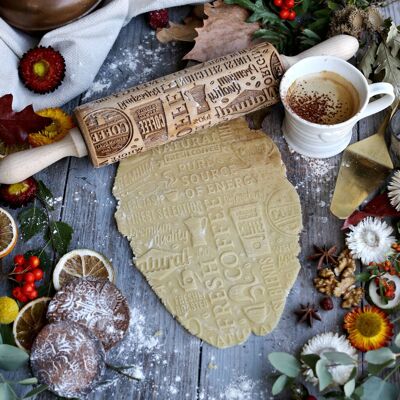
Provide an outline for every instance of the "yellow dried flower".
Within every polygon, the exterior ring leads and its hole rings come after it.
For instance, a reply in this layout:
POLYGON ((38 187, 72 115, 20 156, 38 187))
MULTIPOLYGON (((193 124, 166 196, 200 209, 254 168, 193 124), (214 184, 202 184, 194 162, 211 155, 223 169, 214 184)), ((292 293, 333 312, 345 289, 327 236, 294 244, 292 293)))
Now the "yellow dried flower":
POLYGON ((3 296, 5 297, 0 297, 0 324, 9 324, 13 322, 16 318, 18 314, 19 310, 18 305, 15 300, 9 297, 3 296))
POLYGON ((62 139, 74 125, 71 117, 67 114, 60 108, 48 108, 35 112, 44 117, 52 118, 53 122, 42 130, 38 132, 30 133, 28 139, 31 146, 36 147, 44 145, 53 143, 62 139))

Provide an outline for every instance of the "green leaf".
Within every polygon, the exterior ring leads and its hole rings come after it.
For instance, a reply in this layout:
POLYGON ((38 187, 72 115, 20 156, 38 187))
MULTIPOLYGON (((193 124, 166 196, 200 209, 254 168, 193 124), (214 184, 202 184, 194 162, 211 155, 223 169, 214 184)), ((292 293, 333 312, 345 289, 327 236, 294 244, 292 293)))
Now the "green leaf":
POLYGON ((359 282, 367 282, 369 281, 371 276, 369 272, 362 272, 356 275, 356 281, 359 282))
POLYGON ((12 390, 9 384, 5 383, 1 383, 0 386, 0 399, 3 400, 18 400, 18 399, 15 395, 15 394, 12 390))
POLYGON ((342 399, 344 398, 343 394, 339 392, 333 391, 334 392, 329 392, 324 394, 323 398, 327 399, 330 398, 337 400, 342 399))
POLYGON ((24 395, 23 399, 26 399, 37 395, 38 394, 43 392, 47 390, 48 389, 48 385, 41 385, 33 389, 24 395))
POLYGON ((322 391, 328 387, 332 382, 333 380, 332 376, 328 370, 327 367, 328 369, 329 364, 327 360, 321 359, 317 362, 316 367, 316 373, 319 380, 319 390, 322 391))
POLYGON ((351 357, 346 354, 347 353, 337 352, 323 352, 323 357, 334 363, 344 365, 353 365, 355 364, 355 360, 351 357))
POLYGON ((38 382, 37 378, 33 377, 29 377, 31 378, 28 378, 18 381, 19 384, 24 385, 33 385, 38 383, 38 382))
POLYGON ((273 352, 268 355, 268 359, 275 369, 288 376, 292 378, 296 378, 299 375, 301 366, 299 362, 295 357, 290 354, 282 352, 273 352))
POLYGON ((360 61, 358 65, 358 67, 362 72, 366 78, 369 78, 373 71, 373 66, 375 62, 376 54, 378 46, 374 41, 367 50, 364 55, 360 61))
POLYGON ((381 373, 384 369, 388 367, 392 367, 394 365, 394 361, 391 360, 379 365, 378 365, 370 363, 368 364, 367 369, 369 374, 373 375, 377 375, 381 373))
POLYGON ((316 376, 316 365, 319 360, 320 360, 320 356, 319 356, 315 354, 307 354, 305 355, 301 355, 301 359, 307 366, 311 368, 315 376, 316 376))
POLYGON ((285 375, 280 375, 276 380, 273 385, 272 388, 272 395, 274 396, 280 393, 284 390, 287 385, 289 381, 289 378, 285 375))
POLYGON ((39 180, 38 183, 37 197, 41 200, 44 205, 50 210, 54 210, 54 198, 51 192, 41 180, 39 180))
POLYGON ((397 386, 387 382, 375 376, 369 378, 361 385, 363 389, 363 393, 360 400, 382 399, 380 400, 397 400, 399 395, 399 389, 397 386))
POLYGON ((66 223, 57 221, 50 222, 46 237, 46 238, 51 240, 52 247, 58 254, 60 256, 64 255, 68 250, 69 245, 72 237, 73 230, 71 226, 66 223))
POLYGON ((355 389, 356 382, 355 379, 351 379, 344 385, 343 389, 346 396, 347 397, 351 397, 355 389))
POLYGON ((13 346, 15 346, 15 342, 12 330, 12 324, 7 325, 1 324, 0 325, 0 333, 2 338, 2 342, 4 343, 0 343, 1 344, 7 344, 13 346))
POLYGON ((392 361, 396 359, 396 355, 388 348, 384 347, 386 348, 377 349, 379 350, 368 351, 365 356, 365 360, 369 363, 377 365, 380 365, 385 363, 389 361, 392 361))
POLYGON ((18 214, 18 220, 20 224, 21 228, 21 233, 24 241, 27 241, 34 236, 39 233, 44 231, 48 224, 48 220, 46 215, 43 210, 35 206, 29 208, 22 211, 18 214))
POLYGON ((400 333, 398 334, 397 335, 394 340, 394 344, 399 348, 400 348, 400 333))
POLYGON ((29 357, 28 353, 22 350, 17 347, 11 346, 7 344, 0 344, 0 368, 10 371, 18 369, 22 366, 28 361, 29 357))

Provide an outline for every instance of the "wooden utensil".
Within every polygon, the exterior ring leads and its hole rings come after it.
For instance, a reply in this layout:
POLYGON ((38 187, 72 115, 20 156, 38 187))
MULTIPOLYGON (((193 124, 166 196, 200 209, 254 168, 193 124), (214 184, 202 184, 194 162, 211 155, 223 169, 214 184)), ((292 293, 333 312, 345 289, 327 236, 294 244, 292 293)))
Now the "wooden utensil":
POLYGON ((393 168, 393 164, 385 140, 385 133, 390 117, 389 111, 380 126, 377 133, 361 141, 347 147, 343 154, 342 160, 330 209, 332 213, 340 219, 344 219, 351 215, 360 204, 372 193, 378 188, 387 177, 393 168))
MULTIPOLYGON (((0 183, 12 183, 20 181, 45 168, 60 159, 68 156, 83 157, 88 153, 94 166, 99 167, 115 162, 123 158, 180 138, 200 130, 244 115, 279 102, 279 83, 284 71, 301 59, 315 55, 334 55, 344 59, 350 59, 358 49, 358 40, 345 34, 331 38, 294 57, 280 56, 272 44, 266 43, 198 65, 78 107, 74 112, 80 129, 72 129, 64 139, 53 144, 23 151, 9 155, 0 162, 0 183)), ((179 157, 184 157, 185 149, 180 149, 179 157)))

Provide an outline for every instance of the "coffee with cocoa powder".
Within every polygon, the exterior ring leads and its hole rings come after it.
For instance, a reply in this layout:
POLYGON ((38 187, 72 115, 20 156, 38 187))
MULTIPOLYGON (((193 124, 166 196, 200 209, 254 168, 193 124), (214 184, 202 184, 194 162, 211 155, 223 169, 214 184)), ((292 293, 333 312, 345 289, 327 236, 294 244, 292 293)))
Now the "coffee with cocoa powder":
POLYGON ((358 92, 351 83, 336 73, 328 71, 324 71, 318 73, 308 74, 292 83, 288 91, 286 98, 286 102, 293 112, 302 118, 310 122, 326 125, 331 125, 343 122, 351 118, 358 112, 360 103, 358 92))

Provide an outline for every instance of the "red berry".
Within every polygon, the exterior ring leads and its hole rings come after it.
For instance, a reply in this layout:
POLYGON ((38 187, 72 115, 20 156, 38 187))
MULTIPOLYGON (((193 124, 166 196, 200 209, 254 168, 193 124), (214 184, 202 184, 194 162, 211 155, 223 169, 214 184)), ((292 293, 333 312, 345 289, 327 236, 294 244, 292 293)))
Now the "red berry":
POLYGON ((294 10, 290 10, 289 14, 287 18, 287 19, 291 21, 295 20, 296 16, 296 12, 294 10))
POLYGON ((286 8, 284 8, 280 11, 279 16, 280 18, 284 20, 288 18, 289 16, 289 10, 286 8))
POLYGON ((295 5, 295 1, 293 0, 285 0, 285 7, 289 8, 293 8, 295 5))
POLYGON ((163 28, 167 26, 169 22, 169 17, 168 10, 166 9, 159 9, 161 10, 152 11, 148 13, 148 20, 150 27, 154 29, 163 28))
POLYGON ((24 294, 22 293, 19 298, 18 300, 23 303, 26 303, 28 301, 28 297, 24 294))
POLYGON ((321 300, 320 304, 322 309, 324 309, 326 311, 332 310, 334 307, 332 299, 329 297, 325 297, 321 300))
POLYGON ((37 268, 32 271, 32 272, 34 276, 35 280, 36 281, 40 281, 43 277, 44 273, 42 272, 44 271, 39 268, 37 268))
POLYGON ((308 400, 319 400, 314 396, 310 395, 305 399, 308 400))
POLYGON ((18 300, 19 300, 20 295, 22 294, 21 289, 20 287, 15 287, 12 291, 12 296, 18 300))
POLYGON ((24 281, 28 283, 33 283, 35 281, 35 277, 33 273, 32 272, 28 272, 24 274, 24 281))
POLYGON ((28 295, 30 293, 35 290, 35 286, 34 283, 25 283, 22 287, 22 292, 24 295, 28 295))
POLYGON ((17 254, 14 258, 14 264, 17 265, 23 265, 25 263, 25 259, 23 255, 21 254, 17 254))
POLYGON ((23 275, 24 268, 22 266, 18 266, 14 268, 13 273, 14 274, 13 278, 18 282, 22 282, 24 278, 24 273, 23 275))
POLYGON ((34 268, 36 268, 40 266, 40 258, 34 255, 29 257, 28 262, 29 266, 33 269, 34 268))
POLYGON ((276 7, 282 7, 283 3, 283 0, 274 0, 273 3, 276 7))
POLYGON ((38 296, 38 292, 36 289, 32 291, 33 292, 28 293, 27 297, 31 300, 33 300, 37 298, 38 296))

